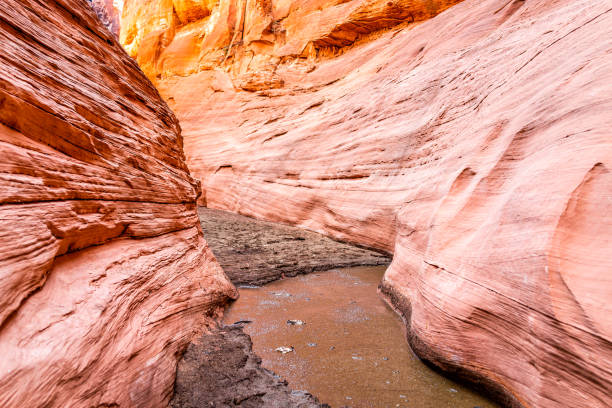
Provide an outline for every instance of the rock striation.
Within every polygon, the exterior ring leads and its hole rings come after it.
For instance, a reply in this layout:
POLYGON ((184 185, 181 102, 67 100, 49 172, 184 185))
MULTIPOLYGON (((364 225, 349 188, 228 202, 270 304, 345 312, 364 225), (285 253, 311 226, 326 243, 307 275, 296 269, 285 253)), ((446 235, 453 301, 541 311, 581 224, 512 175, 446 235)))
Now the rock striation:
MULTIPOLYGON (((384 277, 382 291, 406 318, 410 342, 419 355, 438 367, 489 387, 509 406, 536 407, 609 406, 612 383, 612 277, 612 115, 612 47, 612 10, 609 3, 586 0, 467 0, 422 23, 367 33, 360 39, 330 40, 330 33, 347 26, 346 9, 362 7, 362 2, 327 3, 245 2, 242 8, 220 1, 216 6, 203 2, 190 13, 176 6, 174 12, 152 9, 154 2, 127 2, 128 21, 121 40, 158 87, 182 123, 187 161, 195 177, 202 181, 206 205, 276 222, 288 223, 394 253, 393 263, 384 277), (243 14, 248 28, 229 30, 211 22, 216 17, 240 28, 243 14), (260 46, 268 51, 239 53, 239 47, 260 46), (312 3, 319 17, 301 15, 312 3), (292 18, 305 25, 289 25, 292 18), (327 53, 322 45, 335 47, 327 53)), ((388 19, 374 13, 368 27, 383 27, 388 19)))
POLYGON ((0 6, 0 238, 0 407, 166 407, 172 394, 177 357, 193 337, 214 321, 221 308, 236 294, 202 237, 195 203, 201 188, 189 174, 182 150, 182 138, 176 118, 135 63, 101 24, 85 0, 4 0, 0 6))

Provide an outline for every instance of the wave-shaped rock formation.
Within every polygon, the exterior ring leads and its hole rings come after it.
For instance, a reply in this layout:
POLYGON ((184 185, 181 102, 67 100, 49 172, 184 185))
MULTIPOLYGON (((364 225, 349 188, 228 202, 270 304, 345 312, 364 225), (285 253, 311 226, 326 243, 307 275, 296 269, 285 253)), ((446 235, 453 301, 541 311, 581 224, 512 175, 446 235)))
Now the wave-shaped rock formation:
POLYGON ((135 63, 101 24, 85 0, 2 0, 0 10, 0 258, 0 407, 166 407, 172 394, 177 357, 193 336, 204 330, 235 292, 203 240, 195 205, 200 187, 185 167, 180 129, 176 118, 135 63))
POLYGON ((612 141, 612 47, 612 12, 610 2, 585 0, 466 0, 419 24, 451 2, 275 1, 174 2, 165 9, 154 7, 159 2, 127 1, 122 39, 178 115, 184 130, 186 158, 195 177, 202 181, 208 206, 299 226, 394 253, 394 261, 385 276, 382 290, 406 318, 411 345, 420 355, 445 370, 487 385, 509 406, 544 407, 609 407, 612 384, 612 141), (425 16, 411 7, 439 5, 425 16))

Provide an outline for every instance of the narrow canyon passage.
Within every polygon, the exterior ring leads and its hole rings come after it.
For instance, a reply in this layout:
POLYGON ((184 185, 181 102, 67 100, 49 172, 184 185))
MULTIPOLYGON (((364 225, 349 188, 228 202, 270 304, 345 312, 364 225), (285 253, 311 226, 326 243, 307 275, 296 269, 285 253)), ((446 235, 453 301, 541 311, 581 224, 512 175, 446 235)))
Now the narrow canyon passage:
POLYGON ((612 0, 1 0, 0 9, 0 408, 236 408, 421 407, 488 407, 492 404, 420 364, 472 383, 505 408, 612 408, 612 25, 612 0))

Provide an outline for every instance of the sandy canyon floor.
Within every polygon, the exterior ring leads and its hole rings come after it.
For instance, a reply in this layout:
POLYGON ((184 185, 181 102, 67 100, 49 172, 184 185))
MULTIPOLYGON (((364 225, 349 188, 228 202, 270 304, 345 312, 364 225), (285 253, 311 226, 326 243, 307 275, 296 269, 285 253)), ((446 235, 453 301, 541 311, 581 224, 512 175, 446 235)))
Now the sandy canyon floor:
POLYGON ((405 339, 401 321, 377 294, 377 287, 390 260, 385 254, 334 240, 313 232, 284 225, 257 220, 229 212, 200 207, 198 211, 204 233, 218 261, 234 284, 240 288, 241 297, 226 313, 223 326, 204 334, 189 345, 178 366, 172 408, 221 407, 325 407, 327 402, 334 407, 408 407, 493 407, 497 406, 477 394, 431 370, 412 353, 405 339), (293 350, 285 354, 275 350, 286 343, 293 350), (294 325, 286 322, 297 316, 300 320, 294 325))

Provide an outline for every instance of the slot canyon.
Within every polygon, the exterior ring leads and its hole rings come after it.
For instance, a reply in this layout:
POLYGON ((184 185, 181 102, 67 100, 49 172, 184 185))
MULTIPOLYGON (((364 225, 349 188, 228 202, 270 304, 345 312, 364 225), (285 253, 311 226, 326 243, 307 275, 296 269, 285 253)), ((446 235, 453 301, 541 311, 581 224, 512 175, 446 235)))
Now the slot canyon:
POLYGON ((0 407, 328 407, 420 407, 607 408, 612 402, 612 1, 602 0, 2 0, 0 14, 0 407), (326 397, 327 390, 368 372, 389 385, 326 397), (400 382, 412 369, 435 396, 409 394, 400 382), (342 370, 367 364, 374 364, 354 375, 342 370), (361 354, 350 350, 360 342, 370 347, 361 354), (336 364, 339 376, 325 365, 328 358, 336 364))

